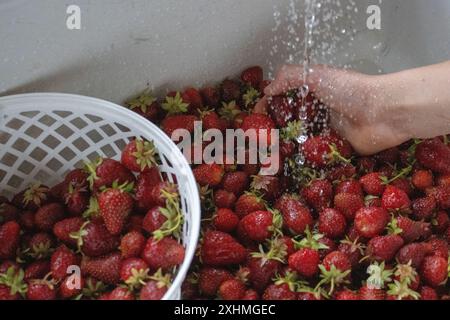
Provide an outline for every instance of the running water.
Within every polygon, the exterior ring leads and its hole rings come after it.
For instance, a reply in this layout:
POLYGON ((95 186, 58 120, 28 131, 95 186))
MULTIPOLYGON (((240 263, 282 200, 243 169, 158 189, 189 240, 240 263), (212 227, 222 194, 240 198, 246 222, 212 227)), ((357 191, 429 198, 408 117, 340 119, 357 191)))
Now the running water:
MULTIPOLYGON (((304 40, 303 63, 303 85, 300 92, 302 97, 302 103, 309 92, 309 88, 307 84, 308 76, 310 71, 311 57, 311 50, 314 44, 313 39, 313 32, 314 26, 316 19, 316 0, 305 0, 306 7, 305 12, 305 29, 304 40)), ((317 8, 319 8, 321 4, 317 4, 317 8)))

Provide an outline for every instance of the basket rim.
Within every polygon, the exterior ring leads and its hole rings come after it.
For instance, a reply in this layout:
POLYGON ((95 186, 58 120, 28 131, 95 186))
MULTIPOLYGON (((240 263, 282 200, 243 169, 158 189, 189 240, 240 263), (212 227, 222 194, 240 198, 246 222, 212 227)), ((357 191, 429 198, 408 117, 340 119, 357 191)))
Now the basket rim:
MULTIPOLYGON (((109 109, 126 117, 132 118, 139 126, 146 127, 150 127, 158 134, 157 139, 161 139, 163 143, 168 144, 175 154, 173 156, 177 159, 177 163, 172 165, 182 166, 186 174, 187 184, 190 190, 198 196, 189 199, 192 209, 192 215, 193 219, 188 222, 191 228, 190 237, 186 250, 185 258, 182 264, 177 271, 174 281, 162 300, 166 300, 173 299, 180 288, 185 278, 193 260, 199 239, 201 214, 199 194, 198 188, 192 170, 187 161, 179 149, 171 139, 157 126, 150 121, 138 114, 124 107, 109 101, 93 97, 74 94, 50 92, 39 92, 35 93, 28 93, 5 96, 0 96, 0 115, 5 107, 1 104, 7 105, 10 104, 27 103, 46 102, 38 107, 45 107, 46 103, 50 107, 51 102, 60 103, 64 102, 69 103, 78 102, 109 109)), ((2 124, 2 117, 0 117, 0 127, 2 124)))

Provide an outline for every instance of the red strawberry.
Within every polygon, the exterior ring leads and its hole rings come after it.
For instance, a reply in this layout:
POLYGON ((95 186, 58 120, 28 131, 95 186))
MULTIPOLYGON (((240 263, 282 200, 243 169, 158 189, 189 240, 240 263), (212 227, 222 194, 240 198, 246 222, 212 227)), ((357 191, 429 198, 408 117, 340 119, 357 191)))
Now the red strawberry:
POLYGON ((197 89, 193 88, 186 88, 184 92, 181 94, 183 101, 184 102, 188 104, 188 109, 191 113, 203 108, 203 101, 202 97, 200 93, 197 89))
MULTIPOLYGON (((435 183, 439 186, 450 186, 450 174, 443 174, 445 175, 440 175, 437 179, 437 183, 435 183)), ((428 187, 432 187, 433 184, 429 185, 426 186, 428 187)))
POLYGON ((169 115, 162 121, 161 126, 164 131, 168 136, 172 138, 174 132, 179 129, 187 130, 191 135, 194 131, 195 122, 199 120, 197 116, 191 115, 169 115))
POLYGON ((86 169, 89 173, 89 177, 88 180, 93 191, 99 190, 102 187, 110 188, 115 181, 119 185, 127 183, 135 183, 135 178, 131 171, 119 162, 111 159, 99 159, 97 162, 93 163, 86 164, 86 169))
POLYGON ((121 240, 120 247, 121 254, 123 259, 134 257, 139 257, 144 249, 146 241, 145 237, 138 231, 131 231, 124 235, 121 240))
POLYGON ((15 195, 12 200, 12 204, 16 207, 25 210, 35 211, 43 205, 47 203, 49 199, 49 188, 38 183, 32 185, 28 188, 15 195))
POLYGON ((368 173, 373 172, 376 165, 376 161, 371 157, 361 157, 357 159, 357 165, 358 171, 364 173, 368 173))
POLYGON ((446 240, 437 238, 436 237, 432 237, 431 239, 426 242, 428 243, 432 246, 434 255, 435 255, 445 258, 443 259, 448 259, 449 255, 449 248, 448 243, 446 240))
POLYGON ((86 222, 79 231, 71 234, 72 237, 77 240, 77 244, 81 252, 86 255, 90 257, 96 257, 108 254, 115 250, 118 246, 119 241, 118 237, 111 235, 104 225, 99 222, 86 222))
POLYGON ((82 289, 85 285, 85 282, 83 277, 79 277, 79 286, 77 286, 77 284, 75 280, 74 280, 72 276, 68 276, 64 279, 63 279, 60 285, 59 290, 59 296, 64 299, 68 299, 77 297, 78 295, 82 293, 82 289))
POLYGON ((340 163, 328 168, 325 174, 325 177, 331 182, 333 182, 344 181, 353 177, 356 175, 356 167, 354 166, 350 163, 340 163))
POLYGON ((215 108, 218 107, 220 100, 219 92, 214 88, 210 87, 206 87, 200 90, 200 94, 202 97, 204 104, 204 105, 215 108))
POLYGON ((62 280, 67 276, 69 267, 75 265, 79 265, 79 260, 75 254, 69 249, 64 245, 62 245, 56 249, 51 258, 51 267, 52 277, 57 280, 62 280))
POLYGON ((442 209, 447 210, 445 209, 450 209, 450 187, 446 186, 440 186, 438 187, 430 188, 426 190, 426 194, 429 196, 434 197, 436 201, 439 208, 442 209))
POLYGON ((225 280, 220 286, 219 289, 219 293, 220 297, 224 300, 240 300, 245 294, 246 288, 245 286, 240 280, 236 279, 225 280))
POLYGON ((201 254, 200 256, 204 264, 212 266, 225 266, 239 264, 243 262, 247 255, 246 249, 241 245, 230 235, 219 231, 209 231, 204 235, 201 250, 201 254))
POLYGON ((404 244, 404 240, 400 236, 396 235, 388 235, 386 236, 378 236, 373 238, 369 241, 367 246, 366 253, 372 260, 381 261, 391 261, 395 256, 398 251, 404 244))
POLYGON ((326 180, 313 180, 309 185, 305 187, 301 190, 301 194, 309 206, 313 207, 317 211, 321 211, 330 206, 333 195, 333 190, 332 186, 330 182, 326 180))
POLYGON ((124 186, 117 186, 114 183, 112 189, 107 189, 98 195, 98 202, 100 210, 100 213, 109 232, 113 235, 117 235, 121 233, 125 226, 128 218, 134 206, 134 201, 132 197, 129 193, 133 187, 132 185, 124 186))
POLYGON ((136 203, 137 207, 142 211, 146 212, 156 205, 156 200, 153 196, 154 190, 162 181, 158 168, 153 168, 147 172, 141 173, 138 177, 135 189, 135 193, 136 203))
POLYGON ((135 139, 128 144, 122 152, 121 159, 121 163, 127 168, 132 171, 136 172, 140 172, 147 171, 151 168, 157 165, 156 158, 156 154, 157 152, 154 143, 151 141, 147 141, 140 139, 135 139))
POLYGON ((286 96, 274 96, 268 99, 268 103, 269 113, 272 118, 275 122, 277 126, 283 128, 287 126, 289 122, 291 122, 294 118, 297 105, 297 102, 293 99, 286 96))
POLYGON ((444 210, 437 212, 432 224, 433 225, 433 229, 438 233, 443 233, 446 231, 450 224, 450 218, 446 211, 442 211, 444 210))
POLYGON ((121 262, 120 275, 121 280, 125 282, 128 285, 134 287, 140 287, 143 283, 148 278, 148 274, 149 268, 146 262, 139 258, 129 258, 121 262))
POLYGON ((263 71, 261 67, 259 66, 255 66, 253 67, 247 68, 247 69, 243 71, 241 75, 241 79, 243 82, 248 84, 255 88, 258 88, 259 84, 263 81, 263 71))
POLYGON ((250 134, 253 132, 256 134, 256 137, 252 137, 257 139, 256 143, 262 143, 266 142, 269 147, 271 144, 271 130, 275 129, 275 124, 269 116, 262 114, 258 114, 254 113, 256 114, 251 114, 244 119, 241 128, 245 133, 250 134))
POLYGON ((290 289, 288 284, 287 283, 283 283, 278 285, 277 284, 273 284, 266 288, 263 295, 263 300, 297 300, 297 294, 290 289))
POLYGON ((239 222, 239 218, 234 212, 229 209, 223 209, 225 208, 221 209, 218 209, 214 217, 214 218, 213 222, 216 229, 223 232, 227 232, 229 233, 235 230, 239 222))
POLYGON ((432 287, 438 287, 444 284, 448 277, 448 262, 444 258, 436 256, 428 256, 424 258, 420 271, 420 274, 422 278, 426 283, 432 287))
POLYGON ((431 287, 423 286, 420 291, 421 300, 430 300, 428 301, 435 300, 439 300, 437 292, 432 288, 431 287))
POLYGON ((333 239, 338 238, 344 234, 347 226, 347 223, 344 215, 339 211, 335 209, 328 208, 321 212, 319 216, 318 227, 320 232, 326 236, 333 239))
POLYGON ((344 289, 336 293, 335 298, 337 300, 344 300, 353 301, 360 300, 360 296, 359 293, 352 291, 348 289, 344 289))
POLYGON ((361 209, 356 213, 355 220, 355 227, 359 234, 364 237, 368 238, 372 238, 382 233, 386 227, 390 219, 389 213, 384 209, 379 207, 366 207, 361 209))
POLYGON ((420 190, 425 190, 433 186, 433 175, 431 171, 427 170, 417 170, 417 171, 413 173, 411 180, 412 183, 414 187, 420 190))
POLYGON ((120 280, 120 274, 121 256, 119 252, 115 252, 108 255, 94 258, 84 257, 81 262, 81 269, 84 274, 91 276, 105 283, 110 284, 117 284, 120 280))
POLYGON ((26 295, 27 299, 30 300, 55 300, 56 298, 56 289, 53 284, 48 281, 44 280, 30 280, 28 285, 28 289, 26 295))
POLYGON ((410 209, 411 202, 407 194, 402 190, 393 186, 387 186, 382 196, 382 204, 383 208, 389 211, 399 211, 406 212, 410 209))
POLYGON ((215 192, 214 193, 214 202, 217 208, 228 208, 230 209, 233 208, 234 204, 236 203, 236 199, 237 199, 234 193, 221 189, 220 189, 215 192))
POLYGON ((85 170, 81 169, 74 169, 67 174, 64 181, 66 184, 66 186, 72 185, 74 188, 79 189, 86 189, 90 186, 89 185, 88 179, 89 175, 85 170))
POLYGON ((302 204, 295 196, 289 195, 286 194, 279 198, 275 204, 275 208, 281 212, 283 219, 283 223, 285 228, 295 235, 303 233, 307 227, 311 227, 313 222, 313 218, 309 209, 302 204))
POLYGON ((81 228, 85 221, 80 217, 73 217, 75 218, 70 218, 62 220, 56 223, 53 227, 53 234, 61 241, 68 245, 74 246, 77 244, 77 240, 70 236, 72 235, 70 234, 78 232, 81 228))
POLYGON ((198 184, 202 186, 207 186, 213 187, 218 186, 221 182, 224 175, 224 170, 223 166, 214 163, 212 164, 202 164, 196 167, 193 171, 195 177, 198 184))
POLYGON ((142 222, 142 228, 146 231, 150 233, 152 233, 157 230, 161 228, 163 224, 167 221, 167 219, 161 212, 162 207, 153 207, 155 208, 149 210, 145 216, 142 222))
POLYGON ((139 96, 127 102, 126 105, 128 108, 140 115, 153 122, 156 123, 160 120, 162 115, 162 111, 161 107, 156 98, 151 95, 150 92, 146 91, 139 96))
POLYGON ((118 301, 131 301, 135 300, 135 298, 132 292, 127 288, 122 287, 118 286, 120 287, 116 287, 109 295, 109 300, 118 301))
POLYGON ((64 218, 64 210, 63 206, 57 203, 52 203, 41 207, 36 213, 34 217, 35 226, 42 231, 51 231, 53 227, 56 223, 64 218))
POLYGON ((156 270, 160 268, 167 270, 171 268, 179 265, 183 262, 185 254, 185 250, 183 246, 174 239, 169 237, 166 237, 159 241, 150 238, 147 242, 142 253, 142 258, 149 266, 152 270, 156 270))
POLYGON ((335 194, 342 193, 348 193, 356 195, 363 196, 362 184, 357 180, 345 180, 339 183, 335 188, 335 194))
POLYGON ((253 288, 259 292, 263 291, 270 283, 280 270, 282 265, 279 261, 273 259, 269 259, 265 256, 261 257, 250 257, 246 264, 249 269, 249 273, 248 277, 251 284, 253 288))
POLYGON ((349 259, 352 266, 355 267, 359 265, 360 261, 363 256, 364 252, 363 249, 363 245, 357 240, 352 241, 348 240, 342 240, 340 244, 339 245, 338 250, 346 254, 349 259))
POLYGON ((264 199, 268 201, 272 201, 276 199, 280 195, 281 189, 279 178, 275 176, 256 175, 258 176, 254 176, 251 185, 252 190, 261 195, 264 199))
POLYGON ((84 190, 86 189, 75 188, 70 184, 67 192, 63 195, 65 204, 69 214, 74 215, 81 215, 88 209, 90 202, 90 197, 89 193, 84 190))
POLYGON ((224 118, 220 118, 218 114, 214 111, 206 111, 201 114, 203 129, 205 131, 213 129, 215 129, 219 130, 223 132, 227 129, 228 125, 228 121, 224 118))
POLYGON ((421 266, 422 262, 426 256, 432 252, 432 245, 428 243, 413 243, 406 245, 400 249, 396 256, 397 260, 400 264, 406 264, 411 263, 411 266, 417 269, 421 266))
POLYGON ((429 235, 431 231, 429 223, 421 222, 414 221, 406 217, 400 216, 397 219, 397 226, 401 229, 401 233, 399 234, 404 240, 407 243, 413 242, 421 238, 429 235))
POLYGON ((367 174, 360 178, 360 182, 362 185, 363 189, 367 194, 375 196, 381 196, 383 193, 386 187, 383 183, 382 180, 382 176, 379 172, 375 172, 373 173, 367 174))
POLYGON ((433 215, 436 208, 436 201, 434 197, 428 196, 427 197, 419 198, 413 200, 412 203, 412 209, 413 213, 417 219, 424 220, 429 220, 433 215))
POLYGON ((274 215, 274 214, 268 211, 257 211, 244 216, 239 222, 238 229, 238 233, 241 238, 247 240, 247 239, 258 242, 262 242, 268 239, 275 231, 281 227, 282 219, 278 214, 274 215))
POLYGON ((334 207, 340 211, 346 218, 346 219, 350 221, 354 219, 357 211, 364 207, 364 202, 361 196, 356 194, 348 193, 337 193, 334 198, 334 207))
POLYGON ((17 208, 10 204, 5 202, 0 204, 0 223, 2 223, 10 221, 17 221, 19 217, 19 211, 17 208))
POLYGON ((50 272, 50 262, 46 260, 37 260, 28 265, 25 271, 24 279, 27 280, 43 278, 50 272))
POLYGON ((222 99, 226 102, 236 101, 239 100, 241 92, 240 91, 240 87, 238 83, 232 80, 227 79, 222 82, 221 87, 221 93, 222 99))
POLYGON ((318 251, 310 248, 303 248, 298 251, 290 256, 288 260, 289 267, 296 271, 301 275, 308 278, 312 277, 317 274, 319 270, 320 257, 318 251))
POLYGON ((421 143, 416 147, 415 156, 419 163, 426 168, 439 173, 446 174, 450 173, 450 149, 438 138, 436 138, 431 140, 427 140, 421 143))
POLYGON ((18 223, 14 221, 10 221, 0 226, 0 259, 8 259, 14 257, 18 248, 20 239, 20 227, 18 223))
POLYGON ((338 269, 338 270, 343 271, 351 270, 351 264, 349 259, 347 255, 344 253, 340 251, 334 251, 325 256, 322 263, 327 271, 330 271, 333 265, 338 269))
POLYGON ((257 211, 265 210, 266 206, 265 207, 265 203, 262 198, 253 193, 250 193, 246 192, 240 196, 235 205, 235 211, 238 216, 242 218, 243 217, 250 213, 257 211))
POLYGON ((227 191, 229 192, 233 192, 237 197, 241 195, 248 187, 249 183, 248 175, 244 172, 240 171, 235 171, 237 172, 227 172, 223 177, 222 184, 222 188, 227 191))
POLYGON ((34 258, 36 259, 40 259, 47 258, 51 252, 54 244, 54 239, 49 234, 45 233, 35 233, 31 238, 29 241, 28 246, 29 249, 28 254, 34 258))
POLYGON ((384 290, 371 287, 367 285, 365 285, 359 289, 359 293, 361 300, 385 300, 386 298, 386 293, 384 290))
POLYGON ((317 136, 308 139, 303 145, 302 148, 303 153, 307 162, 315 168, 323 168, 330 164, 337 162, 349 163, 349 160, 345 158, 351 156, 352 150, 343 141, 338 138, 334 136, 322 137, 324 136, 317 136))
POLYGON ((255 301, 260 300, 260 296, 259 295, 256 291, 252 289, 247 289, 245 293, 241 300, 250 301, 255 301))
POLYGON ((152 280, 148 281, 145 286, 143 286, 140 292, 139 297, 140 300, 161 300, 167 292, 168 288, 170 285, 170 275, 163 275, 160 271, 151 277, 152 280))
POLYGON ((199 289, 202 294, 206 296, 211 296, 211 297, 216 295, 220 285, 225 281, 233 279, 233 275, 229 271, 222 269, 213 268, 205 267, 200 270, 199 277, 199 289))

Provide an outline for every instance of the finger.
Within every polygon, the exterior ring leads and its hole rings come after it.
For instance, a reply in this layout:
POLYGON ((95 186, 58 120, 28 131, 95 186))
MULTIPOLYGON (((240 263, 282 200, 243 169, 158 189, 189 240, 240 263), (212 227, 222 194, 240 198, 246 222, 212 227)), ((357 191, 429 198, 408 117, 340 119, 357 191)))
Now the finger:
POLYGON ((264 91, 265 94, 271 96, 279 95, 288 91, 292 89, 301 87, 303 83, 303 66, 297 65, 284 65, 280 70, 277 75, 275 79, 264 91))
POLYGON ((253 110, 254 113, 266 114, 267 112, 268 104, 268 100, 267 96, 264 96, 255 106, 253 110))

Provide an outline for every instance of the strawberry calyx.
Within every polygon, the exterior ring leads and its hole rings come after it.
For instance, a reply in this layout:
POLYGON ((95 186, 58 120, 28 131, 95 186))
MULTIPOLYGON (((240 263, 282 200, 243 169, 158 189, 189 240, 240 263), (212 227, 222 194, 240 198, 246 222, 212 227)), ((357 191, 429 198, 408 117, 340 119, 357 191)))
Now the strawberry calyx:
POLYGON ((140 139, 136 139, 136 151, 132 155, 136 158, 136 162, 140 167, 141 171, 143 171, 147 168, 151 168, 157 165, 157 151, 153 141, 149 141, 140 139))
POLYGON ((259 245, 259 252, 255 252, 251 253, 252 257, 261 259, 261 265, 265 264, 270 260, 274 260, 279 262, 284 263, 287 255, 287 249, 286 245, 282 240, 278 238, 272 239, 267 241, 268 252, 266 252, 262 244, 259 245))
POLYGON ((25 273, 24 273, 23 269, 16 270, 14 267, 9 267, 6 272, 7 273, 0 274, 0 284, 6 286, 10 288, 10 294, 12 295, 19 294, 23 297, 27 291, 28 287, 26 283, 24 281, 24 277, 25 273))
POLYGON ((348 276, 351 272, 351 269, 344 271, 338 269, 333 263, 328 271, 323 264, 318 266, 321 272, 320 277, 321 279, 317 285, 316 289, 324 285, 329 285, 328 295, 332 295, 336 287, 345 284, 349 284, 348 276))
POLYGON ((69 236, 71 238, 76 240, 77 242, 77 253, 79 253, 83 254, 82 249, 81 249, 84 243, 84 242, 83 238, 88 234, 86 230, 85 230, 87 225, 91 222, 89 221, 87 221, 81 226, 79 231, 70 233, 69 236))
POLYGON ((181 92, 176 92, 176 94, 174 97, 168 96, 167 95, 166 100, 162 105, 162 109, 166 111, 169 115, 184 113, 188 112, 188 108, 189 104, 184 102, 181 96, 181 92))
POLYGON ((397 300, 402 300, 406 298, 412 298, 416 300, 420 299, 421 295, 417 292, 411 289, 407 281, 402 281, 394 280, 394 283, 389 283, 388 288, 387 294, 396 297, 397 300))
POLYGON ((144 269, 137 269, 133 268, 131 271, 131 275, 125 282, 126 286, 127 284, 129 288, 132 291, 141 287, 145 285, 147 280, 150 278, 149 274, 149 270, 148 268, 144 269))
POLYGON ((272 220, 272 224, 269 228, 269 231, 271 231, 273 236, 282 236, 283 234, 282 230, 283 222, 283 218, 281 214, 278 210, 274 209, 268 209, 268 211, 272 213, 273 217, 272 220))
POLYGON ((323 175, 318 172, 318 171, 311 168, 305 166, 294 159, 289 158, 287 162, 287 167, 289 172, 287 175, 291 177, 299 186, 305 187, 310 185, 312 181, 323 178, 323 175))
POLYGON ((388 224, 386 228, 387 231, 389 235, 398 235, 402 233, 403 231, 403 229, 398 226, 398 221, 393 214, 391 220, 388 224))
POLYGON ((390 179, 389 178, 385 176, 381 176, 380 178, 382 182, 383 185, 388 185, 399 179, 407 177, 412 171, 413 167, 414 166, 410 165, 406 167, 397 172, 395 176, 390 179))
POLYGON ((388 269, 386 271, 385 267, 385 263, 384 261, 380 263, 379 262, 375 262, 368 266, 367 271, 368 274, 370 275, 366 281, 368 288, 373 289, 382 289, 384 288, 386 283, 391 282, 392 280, 393 271, 388 269))
POLYGON ((159 241, 168 236, 172 236, 178 239, 181 237, 182 226, 184 221, 184 217, 181 209, 179 199, 177 196, 175 197, 170 193, 163 189, 162 192, 166 200, 166 207, 159 209, 161 214, 165 216, 166 220, 161 227, 157 230, 153 232, 153 238, 158 241, 159 241))
POLYGON ((119 184, 117 180, 112 183, 111 187, 108 188, 104 186, 99 189, 103 192, 110 190, 120 190, 121 192, 128 193, 132 193, 134 188, 134 182, 124 182, 123 184, 119 184))
POLYGON ((297 249, 308 248, 315 250, 326 250, 330 248, 327 245, 320 242, 321 239, 325 236, 319 233, 314 233, 314 234, 309 230, 309 226, 307 226, 305 230, 305 236, 300 240, 293 239, 295 240, 293 240, 295 248, 297 249))
POLYGON ((85 164, 84 168, 88 175, 87 181, 89 182, 90 189, 93 190, 94 184, 95 181, 100 178, 96 175, 96 170, 98 166, 100 166, 103 161, 103 160, 101 157, 96 160, 96 161, 91 162, 87 162, 83 163, 85 164))
POLYGON ((363 243, 359 242, 359 237, 355 237, 357 238, 353 241, 348 238, 348 236, 347 235, 345 239, 340 241, 341 244, 345 244, 350 245, 350 249, 352 253, 353 252, 360 251, 358 252, 362 255, 364 255, 366 246, 363 243))
POLYGON ((94 218, 100 216, 100 210, 97 198, 95 197, 90 197, 89 204, 89 205, 85 212, 83 212, 82 217, 86 219, 94 218))
POLYGON ((143 113, 147 113, 148 107, 152 105, 153 103, 157 101, 157 99, 151 94, 149 90, 145 90, 142 94, 126 103, 127 107, 132 110, 136 109, 140 109, 143 113))
POLYGON ((164 287, 169 288, 171 285, 171 275, 169 274, 163 274, 161 269, 162 268, 158 269, 156 273, 149 277, 150 280, 156 281, 156 284, 158 288, 162 288, 164 287))
POLYGON ((83 297, 85 297, 93 299, 98 298, 103 293, 107 290, 107 286, 102 282, 97 280, 93 280, 92 278, 88 278, 82 291, 76 298, 75 296, 75 300, 79 300, 83 297))
POLYGON ((332 143, 330 145, 329 143, 330 152, 327 156, 328 162, 328 164, 342 163, 349 164, 351 163, 351 159, 348 159, 342 156, 337 147, 336 144, 332 143))
POLYGON ((323 296, 325 299, 329 299, 329 295, 328 294, 323 288, 319 287, 312 288, 306 285, 305 286, 301 286, 297 291, 297 292, 302 293, 307 293, 312 295, 316 298, 314 299, 320 300, 323 296))
POLYGON ((286 127, 281 129, 280 138, 285 141, 297 141, 299 137, 301 135, 305 128, 304 129, 304 124, 302 121, 298 120, 294 120, 294 121, 289 122, 286 127))
POLYGON ((249 283, 249 279, 250 271, 248 268, 240 266, 239 270, 236 273, 236 278, 244 284, 248 284, 249 283))
POLYGON ((235 117, 241 113, 241 111, 234 100, 228 103, 224 102, 222 102, 222 108, 219 109, 218 112, 221 117, 231 121, 235 119, 235 117))
POLYGON ((397 265, 395 269, 394 276, 399 279, 400 282, 406 282, 408 286, 409 285, 416 279, 418 275, 415 269, 411 266, 412 262, 411 260, 406 264, 397 264, 397 265))
POLYGON ((51 244, 50 242, 46 242, 44 243, 40 243, 36 245, 33 245, 27 253, 30 257, 37 259, 43 259, 48 257, 51 256, 52 252, 54 251, 52 247, 51 249, 51 244))
POLYGON ((47 196, 46 194, 48 190, 48 188, 43 186, 39 183, 35 183, 37 184, 33 184, 24 192, 23 199, 23 203, 26 207, 29 203, 33 203, 37 206, 40 207, 43 201, 47 200, 47 196))
POLYGON ((259 101, 260 95, 261 95, 259 91, 252 87, 251 87, 244 93, 243 98, 244 104, 246 108, 247 108, 255 104, 259 101))
POLYGON ((303 281, 300 280, 298 275, 297 272, 293 271, 288 271, 283 275, 285 276, 277 275, 274 280, 275 285, 280 285, 287 284, 289 288, 292 292, 296 292, 301 288, 307 285, 307 282, 303 281))

